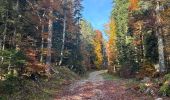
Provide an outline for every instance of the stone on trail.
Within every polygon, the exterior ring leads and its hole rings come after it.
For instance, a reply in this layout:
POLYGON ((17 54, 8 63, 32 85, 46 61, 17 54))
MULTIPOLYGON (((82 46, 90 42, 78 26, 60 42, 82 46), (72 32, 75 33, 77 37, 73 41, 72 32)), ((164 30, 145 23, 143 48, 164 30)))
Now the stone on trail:
POLYGON ((161 98, 156 98, 158 99, 154 99, 157 100, 164 100, 161 98))

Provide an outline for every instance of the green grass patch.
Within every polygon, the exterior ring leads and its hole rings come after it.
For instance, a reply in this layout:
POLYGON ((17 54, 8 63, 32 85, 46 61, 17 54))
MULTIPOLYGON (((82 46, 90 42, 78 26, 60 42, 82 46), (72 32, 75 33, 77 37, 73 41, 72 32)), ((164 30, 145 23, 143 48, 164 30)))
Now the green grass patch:
POLYGON ((123 82, 126 87, 128 87, 139 84, 140 82, 135 79, 136 78, 132 79, 134 78, 128 79, 122 78, 116 75, 112 75, 107 73, 102 73, 104 74, 100 74, 103 76, 104 80, 108 80, 112 81, 123 82))
POLYGON ((120 77, 116 76, 117 75, 113 75, 106 73, 102 73, 104 74, 100 74, 103 76, 104 80, 120 80, 120 77))

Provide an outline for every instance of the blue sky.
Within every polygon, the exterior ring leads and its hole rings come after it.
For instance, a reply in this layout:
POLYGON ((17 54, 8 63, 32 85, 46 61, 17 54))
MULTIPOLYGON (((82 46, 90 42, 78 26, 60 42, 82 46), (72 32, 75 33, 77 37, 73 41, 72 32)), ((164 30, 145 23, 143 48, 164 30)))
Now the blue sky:
MULTIPOLYGON (((83 0, 83 6, 84 8, 83 13, 83 17, 90 22, 91 22, 91 23, 94 28, 94 29, 98 29, 102 31, 104 34, 104 24, 106 24, 109 20, 110 15, 112 8, 112 1, 114 0, 83 0)), ((106 38, 105 34, 104 37, 105 38, 106 38)))

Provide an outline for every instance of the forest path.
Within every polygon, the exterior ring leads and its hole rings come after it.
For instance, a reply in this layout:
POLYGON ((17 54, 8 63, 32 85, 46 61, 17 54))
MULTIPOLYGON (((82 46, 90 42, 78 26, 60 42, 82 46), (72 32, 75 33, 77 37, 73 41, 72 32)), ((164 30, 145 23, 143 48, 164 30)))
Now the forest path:
MULTIPOLYGON (((87 79, 83 79, 76 82, 65 88, 63 92, 58 94, 55 100, 147 100, 149 99, 144 98, 146 97, 139 98, 138 96, 135 96, 127 91, 129 89, 126 86, 126 81, 128 80, 107 80, 103 78, 102 74, 106 73, 108 71, 106 70, 102 70, 100 71, 95 71, 90 73, 88 78, 87 79)), ((153 100, 151 99, 148 100, 150 100, 153 100)))

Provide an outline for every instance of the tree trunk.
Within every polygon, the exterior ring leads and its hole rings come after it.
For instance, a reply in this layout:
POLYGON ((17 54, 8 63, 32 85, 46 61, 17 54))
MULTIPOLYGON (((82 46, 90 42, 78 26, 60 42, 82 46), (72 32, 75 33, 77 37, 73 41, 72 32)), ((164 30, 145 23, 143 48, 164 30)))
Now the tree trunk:
MULTIPOLYGON (((14 26, 14 30, 13 39, 13 45, 15 45, 15 49, 17 50, 18 49, 17 46, 18 46, 16 42, 16 38, 17 28, 16 26, 18 25, 14 26)), ((16 7, 16 12, 19 13, 19 0, 17 0, 16 7)), ((17 21, 19 21, 19 16, 18 14, 17 21)))
MULTIPOLYGON (((41 44, 41 52, 40 61, 42 64, 43 60, 43 56, 44 44, 44 38, 42 35, 41 44)), ((43 35, 44 29, 44 25, 42 25, 41 35, 42 34, 43 35)), ((41 24, 42 24, 42 23, 41 22, 41 24)))
POLYGON ((53 13, 53 7, 52 6, 54 2, 54 0, 50 0, 50 3, 49 12, 50 10, 49 15, 48 29, 48 38, 47 43, 48 41, 47 48, 47 53, 46 64, 46 68, 47 66, 46 71, 48 73, 50 73, 51 67, 51 53, 52 49, 51 51, 52 46, 52 42, 53 28, 53 21, 52 17, 53 13))
POLYGON ((5 27, 3 34, 3 38, 2 51, 1 62, 2 64, 4 60, 3 53, 4 49, 5 51, 5 47, 6 35, 7 28, 7 24, 6 22, 5 27))
POLYGON ((159 60, 159 67, 158 71, 161 72, 161 73, 166 71, 165 64, 164 51, 164 47, 162 33, 163 32, 162 29, 161 24, 160 9, 160 1, 157 1, 156 10, 156 15, 157 21, 156 25, 157 23, 156 32, 158 39, 158 46, 159 60))
POLYGON ((64 0, 64 10, 63 8, 64 12, 64 18, 63 22, 64 20, 63 31, 63 35, 62 44, 60 56, 61 56, 59 63, 59 66, 62 64, 63 60, 64 53, 63 55, 64 51, 65 40, 66 28, 66 7, 65 9, 66 5, 66 0, 64 0))
POLYGON ((166 71, 165 64, 164 51, 163 37, 162 37, 161 33, 162 31, 161 30, 163 29, 159 28, 157 29, 158 41, 158 45, 159 59, 159 72, 165 72, 166 71))
POLYGON ((15 46, 15 49, 17 49, 16 38, 16 27, 14 25, 14 29, 13 38, 13 44, 12 42, 13 46, 15 46))
POLYGON ((143 65, 145 56, 144 47, 144 39, 142 31, 142 23, 139 23, 139 28, 140 38, 141 42, 140 47, 141 51, 140 49, 141 53, 140 56, 141 54, 141 59, 140 57, 141 61, 140 61, 143 65))

